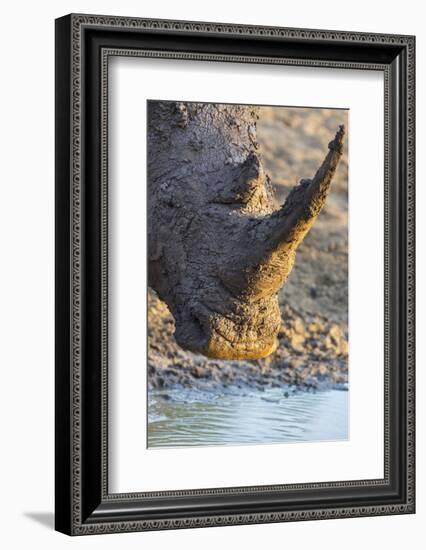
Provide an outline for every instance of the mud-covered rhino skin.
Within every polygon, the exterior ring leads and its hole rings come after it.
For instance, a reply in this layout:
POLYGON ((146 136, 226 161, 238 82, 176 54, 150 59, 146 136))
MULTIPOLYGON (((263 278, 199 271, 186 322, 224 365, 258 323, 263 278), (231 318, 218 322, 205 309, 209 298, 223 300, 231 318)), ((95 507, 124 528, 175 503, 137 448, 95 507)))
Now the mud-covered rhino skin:
POLYGON ((281 209, 276 207, 270 181, 262 166, 256 135, 258 108, 251 106, 148 101, 148 210, 149 284, 168 306, 175 320, 175 338, 181 347, 218 359, 255 359, 264 357, 275 351, 281 319, 277 293, 285 282, 294 264, 296 250, 312 226, 325 202, 328 191, 342 152, 344 129, 341 125, 323 162, 312 179, 303 179, 292 190, 281 209))

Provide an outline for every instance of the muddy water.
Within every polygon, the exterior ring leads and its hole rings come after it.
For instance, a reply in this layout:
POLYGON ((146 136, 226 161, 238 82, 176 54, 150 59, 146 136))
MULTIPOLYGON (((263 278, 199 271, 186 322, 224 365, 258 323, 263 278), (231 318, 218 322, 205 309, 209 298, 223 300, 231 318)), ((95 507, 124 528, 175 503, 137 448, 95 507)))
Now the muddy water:
POLYGON ((339 390, 291 393, 280 388, 276 388, 263 391, 231 390, 223 393, 196 391, 182 389, 149 391, 148 404, 148 448, 250 444, 338 440, 348 439, 348 392, 339 390))

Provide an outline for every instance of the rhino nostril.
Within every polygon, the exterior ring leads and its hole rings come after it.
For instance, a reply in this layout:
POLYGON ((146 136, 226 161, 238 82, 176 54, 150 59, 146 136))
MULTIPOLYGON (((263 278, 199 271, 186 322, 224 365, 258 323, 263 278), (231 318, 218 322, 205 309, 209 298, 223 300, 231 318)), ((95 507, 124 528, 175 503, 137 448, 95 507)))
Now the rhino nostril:
POLYGON ((202 349, 208 343, 208 333, 199 317, 191 311, 185 318, 176 323, 175 338, 179 345, 195 351, 202 349))

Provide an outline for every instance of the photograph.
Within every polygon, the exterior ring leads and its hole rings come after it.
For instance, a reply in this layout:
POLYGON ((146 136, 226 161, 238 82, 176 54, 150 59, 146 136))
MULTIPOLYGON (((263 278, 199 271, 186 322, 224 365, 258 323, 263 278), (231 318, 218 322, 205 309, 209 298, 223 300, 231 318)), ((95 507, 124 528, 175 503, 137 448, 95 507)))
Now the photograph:
MULTIPOLYGON (((354 541, 347 518, 398 517, 416 512, 415 489, 415 74, 416 36, 400 12, 394 28, 377 13, 369 31, 362 17, 345 19, 345 10, 315 10, 324 15, 318 28, 299 18, 293 21, 284 14, 267 22, 213 22, 183 11, 179 4, 178 19, 165 9, 162 17, 69 13, 55 18, 55 402, 54 459, 45 464, 50 474, 55 469, 55 531, 72 536, 130 533, 226 526, 291 523, 285 530, 306 537, 306 525, 329 519, 337 541, 354 541)), ((32 194, 41 192, 30 177, 32 194)), ((34 376, 31 358, 27 369, 34 376)), ((20 201, 28 209, 33 201, 20 201)))
POLYGON ((147 448, 168 448, 349 440, 349 430, 348 254, 348 178, 349 108, 232 104, 148 99, 147 106, 148 347, 147 392, 147 448))
POLYGON ((22 1, 2 4, 2 104, 1 285, 1 455, 0 550, 266 550, 421 550, 426 540, 426 476, 421 468, 426 456, 426 367, 426 293, 421 282, 426 279, 426 153, 426 31, 424 3, 356 1, 232 2, 106 0, 38 2, 22 1))

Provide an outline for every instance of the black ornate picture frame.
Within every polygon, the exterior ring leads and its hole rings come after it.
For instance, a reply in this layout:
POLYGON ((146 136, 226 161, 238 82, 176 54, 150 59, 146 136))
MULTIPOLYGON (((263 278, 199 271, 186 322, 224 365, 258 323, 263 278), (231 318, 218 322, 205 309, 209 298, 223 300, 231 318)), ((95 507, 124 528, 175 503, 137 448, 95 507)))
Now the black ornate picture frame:
POLYGON ((407 36, 146 19, 72 14, 56 20, 56 433, 56 530, 71 535, 78 535, 166 529, 415 513, 414 404, 414 319, 415 37, 407 36), (385 289, 384 478, 337 482, 119 494, 108 492, 108 385, 107 198, 108 188, 107 141, 108 99, 107 90, 108 58, 119 56, 257 63, 381 71, 384 75, 384 131, 385 289))

